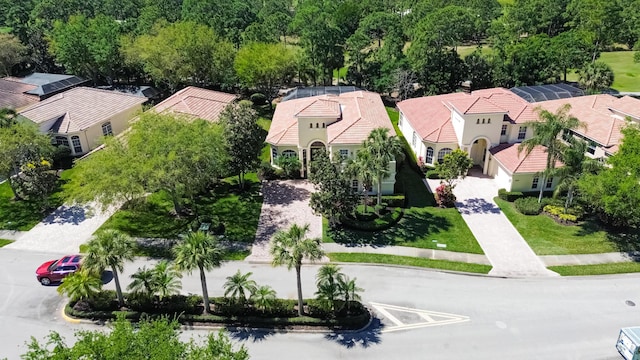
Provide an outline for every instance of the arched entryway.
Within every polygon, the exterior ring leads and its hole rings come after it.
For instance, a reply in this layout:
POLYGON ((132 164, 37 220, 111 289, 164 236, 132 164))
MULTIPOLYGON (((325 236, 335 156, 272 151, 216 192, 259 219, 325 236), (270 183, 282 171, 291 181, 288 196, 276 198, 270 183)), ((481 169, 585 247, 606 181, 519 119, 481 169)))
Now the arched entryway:
POLYGON ((302 176, 306 178, 308 176, 310 167, 311 161, 313 161, 317 155, 319 151, 327 149, 324 143, 320 141, 315 141, 309 145, 308 150, 303 148, 303 169, 302 176), (307 158, 307 152, 309 155, 307 158))
POLYGON ((484 138, 479 138, 474 141, 471 147, 469 154, 473 162, 474 166, 479 166, 484 171, 482 172, 486 174, 485 166, 488 155, 488 141, 484 138))
POLYGON ((310 161, 313 161, 317 155, 317 153, 321 150, 326 150, 325 144, 319 141, 314 141, 310 146, 310 161))

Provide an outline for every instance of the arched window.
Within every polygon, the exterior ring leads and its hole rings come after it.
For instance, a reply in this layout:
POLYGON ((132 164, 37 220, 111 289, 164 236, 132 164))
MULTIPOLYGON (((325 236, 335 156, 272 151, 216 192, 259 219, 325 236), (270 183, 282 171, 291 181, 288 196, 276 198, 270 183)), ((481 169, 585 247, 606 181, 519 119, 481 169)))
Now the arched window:
POLYGON ((319 123, 316 123, 316 128, 319 128, 319 123))
POLYGON ((442 162, 443 159, 445 155, 450 154, 452 151, 452 149, 448 148, 442 148, 438 153, 438 159, 437 159, 439 163, 442 162))
POLYGON ((105 122, 107 123, 102 124, 102 131, 104 136, 108 136, 113 135, 112 127, 110 122, 105 122))
POLYGON ((427 165, 428 164, 433 164, 434 149, 432 147, 428 147, 426 151, 426 157, 425 157, 427 165))
POLYGON ((289 158, 297 157, 297 153, 295 151, 291 150, 284 150, 281 155, 284 157, 289 158))
POLYGON ((71 140, 73 146, 73 150, 75 154, 79 154, 83 152, 82 147, 80 140, 81 139, 77 136, 73 136, 72 135, 71 140))
POLYGON ((313 123, 308 124, 310 125, 309 128, 313 128, 313 123))
POLYGON ((55 139, 55 144, 58 146, 65 146, 69 147, 69 142, 67 138, 68 137, 60 136, 56 136, 55 139))

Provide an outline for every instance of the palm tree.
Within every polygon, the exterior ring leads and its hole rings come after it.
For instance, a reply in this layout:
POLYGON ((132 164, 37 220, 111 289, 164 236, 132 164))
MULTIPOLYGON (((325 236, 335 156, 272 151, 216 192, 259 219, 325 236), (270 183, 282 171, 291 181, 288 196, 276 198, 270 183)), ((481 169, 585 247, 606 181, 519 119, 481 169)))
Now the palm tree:
POLYGON ((359 149, 356 154, 356 158, 349 161, 346 168, 349 175, 358 179, 362 185, 363 191, 363 200, 364 212, 367 213, 368 194, 372 189, 376 173, 374 172, 375 164, 371 155, 369 152, 359 149))
POLYGON ((382 201, 382 180, 389 175, 389 163, 399 158, 404 156, 403 148, 399 140, 396 136, 388 136, 389 128, 377 128, 371 131, 371 132, 363 143, 363 150, 369 153, 372 159, 373 166, 372 170, 375 175, 374 180, 377 186, 377 205, 380 206, 382 201))
POLYGON ((215 237, 201 231, 189 233, 182 242, 177 244, 173 249, 175 256, 175 262, 177 269, 186 271, 190 274, 195 269, 199 269, 203 296, 204 308, 205 313, 210 313, 210 309, 205 272, 220 266, 223 255, 223 251, 215 237))
POLYGON ((542 179, 538 201, 541 202, 547 175, 554 171, 556 162, 567 145, 559 136, 564 133, 567 134, 571 130, 580 127, 585 127, 584 123, 580 122, 577 118, 568 114, 571 108, 570 104, 565 104, 558 109, 555 114, 541 108, 537 108, 538 114, 540 121, 531 121, 526 123, 526 126, 530 126, 533 130, 534 136, 523 141, 518 148, 518 152, 524 150, 528 156, 537 146, 542 146, 546 147, 547 157, 545 170, 542 174, 542 179))
POLYGON ((584 141, 575 138, 570 140, 569 145, 564 151, 561 156, 562 158, 563 166, 555 170, 552 174, 559 177, 560 181, 553 195, 558 196, 560 192, 567 191, 567 196, 564 207, 565 213, 573 203, 574 194, 579 178, 584 174, 597 172, 602 166, 598 160, 590 158, 584 155, 589 145, 584 141))
POLYGON ((257 308, 264 312, 271 307, 272 307, 276 300, 276 291, 269 286, 260 286, 252 293, 250 298, 253 302, 257 308))
POLYGON ((586 89, 588 93, 597 93, 610 87, 614 80, 614 72, 608 64, 602 61, 594 61, 586 64, 579 72, 579 84, 586 89))
POLYGON ((350 301, 361 301, 360 292, 365 290, 356 285, 356 278, 352 279, 346 276, 342 276, 344 277, 339 278, 339 285, 342 296, 343 294, 344 303, 346 306, 348 312, 350 309, 350 301))
POLYGON ((179 293, 182 287, 180 279, 183 275, 172 264, 165 260, 163 260, 156 264, 153 270, 153 293, 158 295, 160 301, 162 301, 165 297, 179 293))
POLYGON ((294 223, 287 231, 280 230, 273 236, 271 245, 270 252, 273 257, 272 265, 277 266, 285 265, 288 269, 295 268, 296 272, 298 299, 298 315, 303 316, 303 306, 302 289, 300 273, 303 259, 306 258, 313 262, 321 259, 324 254, 321 248, 319 238, 310 239, 305 237, 309 230, 309 223, 301 227, 294 223))
POLYGON ((133 293, 140 294, 150 299, 154 292, 154 273, 153 269, 148 269, 145 267, 138 269, 135 273, 130 276, 133 281, 128 285, 127 289, 133 293))
POLYGON ((86 270, 80 270, 66 277, 57 289, 58 293, 61 295, 67 295, 73 303, 80 300, 89 299, 101 291, 103 284, 101 279, 94 274, 86 270))
POLYGON ((135 247, 135 242, 132 238, 125 234, 113 229, 108 229, 97 232, 94 236, 87 244, 87 250, 88 254, 85 259, 83 264, 88 270, 97 272, 99 275, 108 267, 112 269, 119 305, 120 307, 124 306, 124 301, 118 275, 118 271, 122 272, 124 262, 133 260, 135 247))
POLYGON ((320 268, 316 276, 316 284, 318 289, 316 293, 317 299, 328 304, 331 311, 336 311, 336 302, 340 296, 341 290, 339 285, 341 280, 343 280, 344 276, 345 275, 340 272, 341 268, 334 264, 327 264, 320 268))
POLYGON ((225 290, 224 295, 226 298, 229 294, 233 298, 238 300, 240 303, 244 303, 247 297, 247 293, 251 294, 256 291, 257 287, 256 282, 248 278, 252 275, 252 272, 248 272, 244 274, 242 274, 239 269, 234 275, 227 277, 224 286, 225 290))

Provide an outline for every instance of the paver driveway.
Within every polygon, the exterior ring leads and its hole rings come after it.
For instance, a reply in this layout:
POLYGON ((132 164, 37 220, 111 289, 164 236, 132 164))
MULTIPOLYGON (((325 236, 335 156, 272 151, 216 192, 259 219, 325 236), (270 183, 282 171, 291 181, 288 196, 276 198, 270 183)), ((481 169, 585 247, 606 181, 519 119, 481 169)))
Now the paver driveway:
MULTIPOLYGON (((498 194, 498 187, 493 178, 483 175, 479 170, 474 168, 466 178, 459 182, 453 191, 457 198, 456 207, 460 213, 479 243, 493 267, 489 274, 498 276, 519 277, 557 276, 557 274, 547 269, 543 263, 533 251, 515 228, 492 199, 498 194)), ((429 186, 432 190, 439 185, 439 180, 428 180, 429 186)))
POLYGON ((272 262, 269 253, 269 243, 270 239, 276 231, 287 228, 294 223, 300 225, 309 224, 310 231, 306 234, 308 238, 322 237, 322 220, 320 216, 314 215, 309 205, 309 200, 314 186, 306 180, 281 180, 264 182, 262 190, 263 194, 263 202, 255 240, 251 254, 244 260, 252 262, 272 262))

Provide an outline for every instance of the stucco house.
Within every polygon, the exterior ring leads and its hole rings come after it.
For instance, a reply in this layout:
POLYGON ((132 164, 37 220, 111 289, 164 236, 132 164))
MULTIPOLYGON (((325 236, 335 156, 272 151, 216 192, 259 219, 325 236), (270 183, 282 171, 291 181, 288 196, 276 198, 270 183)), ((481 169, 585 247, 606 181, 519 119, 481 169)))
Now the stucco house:
MULTIPOLYGON (((396 135, 392 124, 379 95, 373 92, 361 91, 356 91, 333 95, 323 95, 294 99, 280 103, 276 108, 266 141, 271 147, 271 163, 275 166, 277 157, 297 157, 302 162, 301 175, 305 177, 316 152, 320 149, 325 149, 330 155, 339 154, 345 158, 354 157, 357 151, 373 129, 380 128, 388 128, 390 137, 396 135)), ((395 181, 395 161, 389 164, 390 175, 383 180, 382 192, 386 194, 393 193, 395 181)), ((355 178, 352 182, 352 188, 356 191, 362 191, 362 187, 355 178)))
POLYGON ((198 118, 213 122, 217 121, 221 113, 226 107, 237 99, 236 95, 189 86, 177 92, 155 106, 153 110, 159 113, 166 112, 183 115, 192 118, 198 118))
POLYGON ((518 152, 518 144, 534 135, 526 123, 538 120, 537 106, 554 113, 563 105, 569 103, 572 107, 570 113, 587 124, 586 129, 575 129, 572 134, 588 141, 590 145, 587 155, 597 158, 605 157, 615 152, 621 138, 620 130, 625 122, 625 115, 640 120, 640 101, 629 97, 619 99, 609 95, 596 95, 537 102, 533 105, 505 88, 494 88, 475 91, 471 93, 457 93, 411 99, 400 102, 397 107, 400 111, 399 127, 416 155, 426 164, 433 165, 454 149, 459 148, 467 152, 475 165, 481 168, 483 173, 494 177, 499 186, 510 191, 536 191, 540 189, 551 190, 555 188, 558 179, 548 178, 543 185, 539 175, 546 167, 546 152, 544 147, 537 147, 527 156, 524 151, 518 152))
POLYGON ((102 136, 117 135, 127 128, 131 119, 142 110, 142 104, 148 100, 142 97, 110 91, 84 87, 77 87, 46 99, 19 112, 19 119, 24 119, 37 124, 42 132, 51 134, 53 144, 68 146, 73 156, 83 155, 98 146, 102 136))
POLYGON ((456 93, 411 99, 400 102, 398 108, 400 112, 399 127, 415 154, 426 164, 433 165, 453 150, 459 148, 468 153, 476 166, 480 167, 483 173, 495 177, 508 191, 531 191, 543 186, 551 190, 555 185, 554 179, 544 184, 537 184, 536 173, 543 170, 546 156, 544 149, 538 148, 525 158, 525 152, 518 154, 517 146, 509 145, 518 143, 532 136, 532 131, 524 123, 538 119, 533 105, 503 87, 475 91, 471 93, 456 93))

